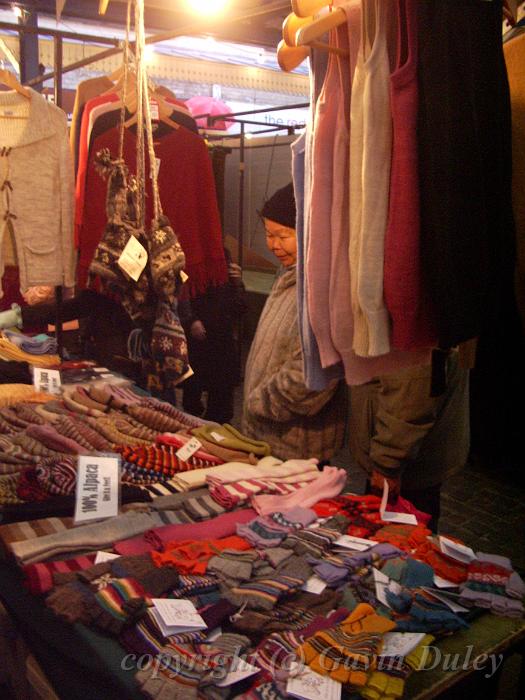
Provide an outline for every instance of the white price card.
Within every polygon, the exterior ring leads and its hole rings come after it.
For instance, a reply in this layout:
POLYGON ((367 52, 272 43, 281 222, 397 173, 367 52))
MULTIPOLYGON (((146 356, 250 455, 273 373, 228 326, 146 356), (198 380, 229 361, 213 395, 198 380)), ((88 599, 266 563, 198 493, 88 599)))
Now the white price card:
POLYGON ((108 552, 102 551, 98 551, 94 560, 94 564, 98 564, 100 563, 107 562, 120 557, 120 555, 108 552))
POLYGON ((435 574, 434 575, 434 585, 439 588, 457 588, 457 584, 441 577, 435 574))
POLYGON ((216 682, 217 687, 226 687, 260 672, 260 669, 250 664, 240 657, 234 657, 232 664, 229 671, 223 680, 216 682))
POLYGON ((148 255, 146 250, 135 236, 131 235, 125 247, 118 260, 119 267, 131 277, 134 281, 138 281, 139 278, 146 265, 148 259, 148 255))
POLYGON ((380 512, 381 520, 385 522, 389 522, 401 524, 406 524, 417 525, 418 523, 415 515, 407 513, 400 513, 388 511, 386 509, 388 502, 389 488, 388 481, 384 478, 383 485, 383 492, 380 507, 380 512))
POLYGON ((118 516, 119 504, 120 465, 119 456, 95 456, 79 455, 78 462, 75 511, 74 519, 75 523, 118 516))
POLYGON ((55 395, 59 395, 61 392, 61 378, 59 370, 55 370, 35 367, 33 371, 33 383, 35 390, 55 395))
POLYGON ((210 434, 213 439, 219 442, 226 440, 226 438, 222 435, 218 433, 215 431, 211 431, 210 434))
POLYGON ((418 646, 425 636, 425 633, 400 633, 395 632, 391 633, 387 633, 383 635, 383 645, 379 656, 386 657, 396 656, 405 657, 418 646))
MULTIPOLYGON (((427 587, 422 588, 430 595, 448 607, 452 612, 457 613, 468 612, 468 609, 465 607, 447 597, 449 594, 435 592, 437 590, 427 587)), ((456 597, 456 594, 451 594, 453 595, 456 597)))
POLYGON ((286 693, 295 697, 307 700, 340 700, 341 696, 342 685, 328 676, 322 676, 306 668, 300 675, 289 678, 286 687, 286 693))
POLYGON ((389 577, 379 570, 374 567, 373 566, 372 570, 375 586, 375 593, 377 600, 389 608, 390 606, 387 601, 386 596, 386 588, 388 588, 390 581, 389 577))
POLYGON ((187 441, 182 447, 177 450, 176 455, 180 460, 186 461, 202 447, 202 443, 195 437, 187 441))
POLYGON ((150 108, 150 115, 152 120, 154 121, 158 121, 159 119, 159 105, 157 101, 155 100, 150 100, 149 104, 150 108))
POLYGON ((469 547, 440 535, 439 540, 441 551, 448 556, 453 558, 465 564, 468 564, 476 558, 474 551, 469 547))
POLYGON ((206 629, 206 624, 191 601, 183 599, 168 599, 162 598, 152 600, 154 606, 151 612, 158 624, 162 632, 166 637, 186 631, 193 631, 206 629))
POLYGON ((342 547, 350 549, 357 551, 365 551, 378 543, 376 542, 357 537, 348 535, 343 535, 334 542, 334 546, 342 547))
POLYGON ((314 574, 302 585, 302 590, 316 594, 320 594, 327 587, 327 583, 318 576, 314 574))

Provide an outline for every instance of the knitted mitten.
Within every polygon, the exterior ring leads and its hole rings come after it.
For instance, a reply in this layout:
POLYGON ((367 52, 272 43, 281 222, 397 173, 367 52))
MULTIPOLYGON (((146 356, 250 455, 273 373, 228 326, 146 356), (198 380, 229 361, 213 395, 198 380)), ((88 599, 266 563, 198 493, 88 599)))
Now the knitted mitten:
POLYGON ((22 320, 21 307, 17 304, 12 304, 11 309, 4 311, 0 312, 0 329, 10 328, 11 327, 16 326, 21 329, 23 324, 22 320))

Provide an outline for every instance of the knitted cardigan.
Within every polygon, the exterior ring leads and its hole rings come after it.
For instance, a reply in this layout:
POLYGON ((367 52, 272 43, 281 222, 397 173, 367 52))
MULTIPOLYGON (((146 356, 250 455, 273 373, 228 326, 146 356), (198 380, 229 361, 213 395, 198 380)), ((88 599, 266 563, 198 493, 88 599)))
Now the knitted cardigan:
POLYGON ((303 357, 300 344, 297 311, 296 272, 295 267, 284 272, 276 281, 263 310, 247 361, 244 388, 244 405, 242 429, 246 435, 270 443, 273 455, 284 459, 309 457, 330 458, 341 446, 343 441, 346 403, 344 387, 333 381, 325 391, 312 391, 305 386, 303 367, 303 357))
MULTIPOLYGON (((0 184, 7 178, 12 188, 9 198, 13 229, 20 274, 20 285, 23 292, 32 286, 45 285, 56 285, 75 286, 75 256, 73 244, 73 193, 74 187, 72 161, 68 140, 66 114, 31 89, 31 101, 13 91, 0 93, 1 145, 12 149, 1 154, 2 166, 0 184), (14 116, 19 115, 27 119, 3 118, 8 114, 14 116)), ((6 211, 6 200, 2 198, 0 212, 3 216, 6 211)), ((0 276, 3 272, 3 253, 0 257, 0 276)))

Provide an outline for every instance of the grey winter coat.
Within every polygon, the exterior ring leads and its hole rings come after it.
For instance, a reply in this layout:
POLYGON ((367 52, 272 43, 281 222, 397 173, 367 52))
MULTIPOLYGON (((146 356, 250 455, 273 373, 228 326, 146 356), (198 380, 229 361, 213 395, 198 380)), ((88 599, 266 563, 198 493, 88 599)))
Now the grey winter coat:
POLYGON ((244 404, 242 429, 248 436, 269 442, 275 456, 283 459, 316 457, 329 459, 342 446, 344 434, 346 413, 346 388, 335 381, 327 390, 319 392, 308 389, 304 382, 303 360, 298 327, 296 277, 295 267, 285 271, 276 281, 262 313, 247 361, 244 386, 244 404))

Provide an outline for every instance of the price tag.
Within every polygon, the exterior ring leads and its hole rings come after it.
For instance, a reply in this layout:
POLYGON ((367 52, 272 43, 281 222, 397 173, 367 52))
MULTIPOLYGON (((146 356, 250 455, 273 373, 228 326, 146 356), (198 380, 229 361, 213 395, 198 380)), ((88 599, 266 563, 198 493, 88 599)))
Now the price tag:
POLYGON ((403 524, 417 525, 418 523, 415 515, 407 513, 400 513, 388 511, 386 509, 388 501, 389 487, 387 480, 384 479, 383 493, 380 508, 380 516, 382 521, 403 524))
POLYGON ((316 594, 320 594, 327 587, 327 583, 318 576, 314 574, 302 585, 302 590, 316 594))
POLYGON ((243 659, 236 656, 233 660, 232 665, 228 673, 223 680, 216 682, 217 687, 226 687, 260 672, 260 669, 250 664, 243 659))
POLYGON ((78 461, 76 498, 74 519, 75 523, 118 516, 119 504, 119 491, 120 465, 118 456, 94 456, 80 455, 78 461))
POLYGON ((182 599, 152 599, 154 606, 152 614, 159 624, 164 636, 169 636, 186 631, 193 631, 206 629, 206 624, 191 601, 182 599))
POLYGON ((131 277, 134 281, 138 281, 139 278, 146 265, 148 259, 148 255, 146 250, 138 240, 138 239, 131 235, 130 238, 118 260, 119 267, 131 277))
POLYGON ((97 564, 113 560, 113 559, 121 557, 120 556, 120 555, 108 552, 100 551, 98 551, 95 558, 94 563, 95 564, 97 564))
POLYGON ((372 541, 357 537, 348 535, 341 535, 333 544, 337 546, 346 548, 357 551, 365 551, 378 543, 372 541))
POLYGON ((468 564, 476 558, 475 554, 471 548, 459 543, 453 541, 443 536, 439 536, 440 547, 442 552, 447 555, 465 564, 468 564))
POLYGON ((183 284, 189 279, 189 276, 184 272, 186 271, 182 270, 180 272, 180 278, 183 284))
POLYGON ((155 100, 150 100, 150 115, 152 120, 154 121, 158 121, 159 119, 159 106, 157 101, 155 100))
POLYGON ((397 633, 387 633, 383 635, 383 645, 379 656, 386 657, 392 656, 405 657, 419 645, 425 636, 425 633, 397 633))
POLYGON ((328 676, 322 676, 307 668, 298 676, 289 678, 286 687, 286 693, 295 697, 307 700, 340 700, 341 697, 342 685, 328 676))
POLYGON ((186 461, 196 452, 203 446, 197 438, 193 438, 186 442, 183 446, 177 450, 176 455, 180 460, 186 461))
POLYGON ((58 396, 61 392, 61 379, 60 372, 61 371, 35 367, 33 375, 33 383, 36 391, 40 391, 58 396))
POLYGON ((222 442, 222 441, 226 440, 226 438, 220 434, 214 431, 211 431, 210 433, 211 437, 218 442, 222 442))

